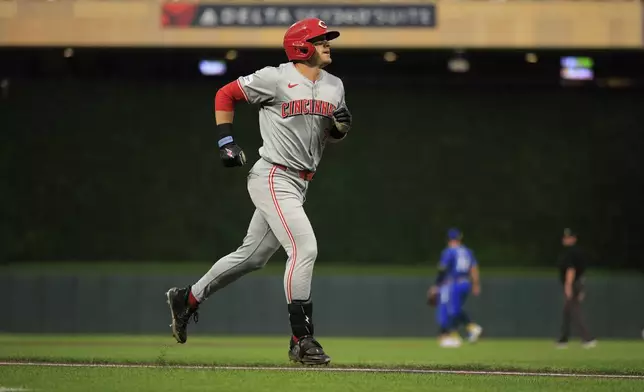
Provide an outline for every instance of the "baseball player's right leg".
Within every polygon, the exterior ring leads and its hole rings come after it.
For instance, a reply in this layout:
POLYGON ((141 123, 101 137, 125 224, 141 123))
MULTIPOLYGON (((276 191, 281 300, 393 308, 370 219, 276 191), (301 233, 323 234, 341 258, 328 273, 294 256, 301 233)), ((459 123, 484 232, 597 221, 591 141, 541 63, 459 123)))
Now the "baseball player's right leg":
POLYGON ((256 210, 249 225, 247 233, 241 246, 235 251, 219 259, 203 277, 193 285, 182 289, 172 288, 166 293, 172 316, 172 326, 173 334, 179 343, 184 343, 187 339, 187 325, 192 315, 197 320, 197 311, 199 304, 205 300, 213 293, 219 290, 248 273, 263 267, 280 246, 279 242, 273 234, 268 224, 260 212, 256 210))

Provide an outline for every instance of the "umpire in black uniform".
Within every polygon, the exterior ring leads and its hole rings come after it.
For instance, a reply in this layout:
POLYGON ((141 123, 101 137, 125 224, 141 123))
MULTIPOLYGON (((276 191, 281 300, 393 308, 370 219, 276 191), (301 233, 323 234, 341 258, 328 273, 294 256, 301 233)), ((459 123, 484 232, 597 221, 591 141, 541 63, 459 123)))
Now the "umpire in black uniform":
POLYGON ((559 278, 562 285, 565 299, 563 311, 563 317, 560 338, 558 342, 558 347, 562 348, 566 348, 570 336, 571 322, 577 323, 582 340, 582 345, 587 348, 596 347, 596 341, 590 334, 582 315, 581 304, 585 295, 585 289, 584 284, 585 274, 588 263, 588 257, 585 251, 577 245, 577 232, 567 227, 564 231, 562 241, 563 249, 559 255, 558 261, 559 273, 559 278))

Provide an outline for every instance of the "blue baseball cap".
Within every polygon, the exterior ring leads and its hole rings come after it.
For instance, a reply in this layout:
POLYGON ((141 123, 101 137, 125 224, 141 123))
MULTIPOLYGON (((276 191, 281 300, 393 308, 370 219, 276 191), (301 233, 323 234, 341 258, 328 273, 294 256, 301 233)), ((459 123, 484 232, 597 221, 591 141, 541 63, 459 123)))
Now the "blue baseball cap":
POLYGON ((447 236, 449 240, 460 240, 462 236, 462 232, 457 228, 450 228, 447 232, 447 236))

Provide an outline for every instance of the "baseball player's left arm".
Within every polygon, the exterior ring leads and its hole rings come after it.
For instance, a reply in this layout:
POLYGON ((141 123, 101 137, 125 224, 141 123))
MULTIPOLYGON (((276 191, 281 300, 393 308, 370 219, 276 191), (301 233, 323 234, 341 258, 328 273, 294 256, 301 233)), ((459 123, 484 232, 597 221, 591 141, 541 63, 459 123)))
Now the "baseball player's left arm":
POLYGON ((346 104, 344 87, 342 84, 342 97, 337 109, 333 113, 333 122, 334 124, 329 133, 329 142, 336 143, 344 139, 351 127, 352 120, 352 116, 346 104))

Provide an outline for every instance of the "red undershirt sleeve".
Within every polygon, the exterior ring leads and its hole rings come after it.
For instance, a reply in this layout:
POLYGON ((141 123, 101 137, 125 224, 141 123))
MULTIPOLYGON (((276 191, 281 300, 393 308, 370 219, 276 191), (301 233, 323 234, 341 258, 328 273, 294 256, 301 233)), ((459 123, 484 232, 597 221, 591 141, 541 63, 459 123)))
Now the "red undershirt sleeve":
POLYGON ((227 84, 218 90, 215 97, 215 111, 226 111, 230 112, 234 110, 235 103, 242 100, 247 101, 246 96, 240 85, 239 80, 236 80, 227 84))

